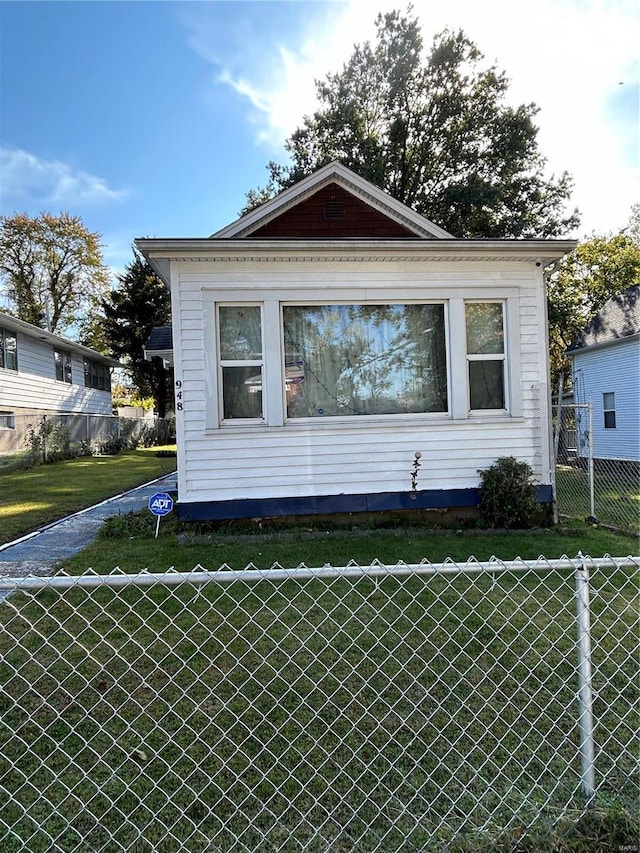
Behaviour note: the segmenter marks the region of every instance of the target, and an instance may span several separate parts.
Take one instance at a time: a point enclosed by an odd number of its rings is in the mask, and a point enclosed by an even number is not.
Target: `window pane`
[[[57,351],[54,351],[54,355],[55,371],[56,380],[60,381],[64,381],[64,373],[63,358],[63,354]]]
[[[469,361],[470,410],[487,409],[505,409],[503,364],[503,360],[494,360],[490,361]]]
[[[17,339],[15,335],[5,331],[4,336],[4,345],[6,356],[5,367],[10,370],[18,371],[17,343]]]
[[[603,394],[603,408],[606,410],[615,410],[615,392],[608,392]]]
[[[616,415],[615,411],[612,410],[604,412],[604,429],[616,429]]]
[[[229,360],[251,360],[262,359],[261,319],[259,306],[237,307],[221,307],[219,309],[220,343],[220,357],[222,361]]]
[[[345,415],[439,412],[447,411],[447,382],[444,313],[444,305],[326,305],[322,306],[287,306],[283,308],[285,348],[285,374],[288,418]]]
[[[467,339],[467,354],[495,354],[504,352],[504,342],[502,304],[497,303],[467,303],[465,307],[466,315]]]
[[[223,379],[223,419],[251,418],[262,418],[262,369],[258,367],[223,367],[222,373]]]

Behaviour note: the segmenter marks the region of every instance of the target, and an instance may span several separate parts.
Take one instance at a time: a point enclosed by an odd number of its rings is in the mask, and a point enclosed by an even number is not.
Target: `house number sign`
[[[183,394],[182,389],[182,380],[175,380],[176,394],[176,411],[183,411],[183,403],[182,398]]]

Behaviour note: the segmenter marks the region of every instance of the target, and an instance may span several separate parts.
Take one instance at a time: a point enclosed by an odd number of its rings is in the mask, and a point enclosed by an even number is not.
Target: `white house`
[[[111,369],[118,363],[88,348],[6,314],[0,312],[0,429],[13,429],[17,416],[69,413],[98,414],[112,414],[112,407],[110,377]]]
[[[178,512],[181,518],[197,520],[252,516],[474,506],[478,500],[479,472],[504,455],[512,455],[534,467],[540,500],[553,500],[553,471],[550,426],[545,268],[575,247],[575,240],[460,240],[337,163],[333,162],[207,239],[138,239],[136,245],[171,289],[178,448]]]
[[[592,450],[594,458],[598,459],[640,462],[640,285],[634,285],[616,294],[606,302],[596,317],[588,323],[580,336],[568,350],[572,363],[574,402],[581,405],[591,401],[593,409],[593,435]],[[587,417],[577,417],[578,432],[588,429]]]

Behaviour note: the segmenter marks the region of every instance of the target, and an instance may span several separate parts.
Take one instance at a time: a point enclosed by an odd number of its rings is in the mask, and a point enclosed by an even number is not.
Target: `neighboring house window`
[[[15,429],[15,416],[13,412],[9,411],[0,411],[0,429]]]
[[[262,393],[263,363],[262,322],[261,307],[256,305],[230,306],[220,305],[218,309],[219,366],[222,392],[222,409],[221,413],[223,421],[243,419],[263,419]]]
[[[54,349],[54,357],[56,380],[68,383],[72,383],[72,369],[71,354],[67,352]]]
[[[467,302],[465,306],[467,353],[469,390],[469,410],[506,409],[505,386],[505,346],[503,302]]]
[[[353,305],[289,305],[283,307],[283,323],[285,366],[286,412],[288,418],[446,412],[448,407],[445,316],[444,304],[397,304]]]
[[[111,391],[110,369],[105,365],[88,359],[84,359],[84,374],[85,386],[99,390]]]
[[[15,334],[5,329],[0,328],[0,367],[9,370],[18,371],[18,366],[17,339]]]
[[[615,397],[615,392],[608,392],[603,394],[604,427],[606,429],[616,429],[616,424]]]

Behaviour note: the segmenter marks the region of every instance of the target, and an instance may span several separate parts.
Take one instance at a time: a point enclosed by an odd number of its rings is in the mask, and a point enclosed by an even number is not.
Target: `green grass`
[[[34,468],[0,472],[0,543],[8,542],[39,527],[112,496],[175,470],[176,458],[159,458],[154,455],[160,448],[147,448],[126,452],[117,456],[99,457],[94,456],[59,462]]]
[[[502,534],[494,531],[441,531],[415,526],[378,530],[356,527],[351,530],[323,530],[317,527],[311,533],[294,524],[271,534],[260,535],[258,525],[244,526],[245,535],[237,535],[237,526],[221,527],[208,535],[186,526],[184,530],[169,518],[161,519],[158,538],[154,539],[155,521],[148,512],[111,519],[106,525],[106,536],[64,563],[65,569],[80,574],[89,567],[106,574],[116,566],[130,572],[148,568],[153,571],[161,571],[171,567],[187,572],[197,565],[213,571],[224,565],[241,570],[251,563],[260,568],[269,568],[275,564],[290,568],[303,563],[309,566],[346,565],[351,559],[362,565],[369,565],[376,559],[391,566],[401,560],[407,563],[417,563],[425,559],[433,563],[451,559],[465,562],[471,555],[479,560],[489,560],[493,555],[505,560],[522,559],[533,560],[542,555],[549,559],[582,554],[594,556],[609,554],[620,556],[638,553],[638,540],[634,537],[583,524],[567,527]]]
[[[637,533],[640,529],[640,484],[631,474],[615,476],[596,470],[594,478],[594,492],[595,514],[600,522],[622,530]],[[590,515],[590,498],[587,471],[569,466],[556,466],[556,478],[558,501],[558,511],[566,517],[583,519]]]
[[[0,798],[0,825],[14,828],[0,837],[2,853],[94,850],[166,853],[305,851],[343,853],[439,851],[617,851],[637,842],[637,572],[593,571],[593,632],[598,798],[587,814],[580,793],[576,696],[575,609],[572,573],[547,572],[368,579],[216,585],[56,591],[14,595],[0,606],[0,781],[9,796]]]

